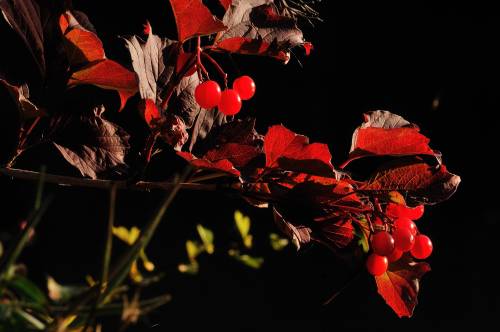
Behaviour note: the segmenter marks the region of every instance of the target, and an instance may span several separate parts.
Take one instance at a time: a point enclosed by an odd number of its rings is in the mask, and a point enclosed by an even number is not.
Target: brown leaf
[[[5,80],[0,79],[0,85],[3,85],[7,90],[13,99],[16,104],[20,115],[22,120],[31,119],[44,114],[38,107],[29,100],[29,90],[27,84],[19,87],[12,85]]]
[[[277,226],[283,233],[283,234],[289,238],[298,250],[299,250],[302,244],[308,244],[311,240],[311,234],[312,230],[305,226],[296,226],[289,222],[285,220],[281,213],[275,208],[273,208],[274,221]]]
[[[223,19],[223,23],[227,26],[227,30],[218,34],[214,47],[215,50],[237,53],[271,56],[285,62],[289,59],[289,50],[294,47],[305,44],[302,32],[297,28],[295,19],[287,16],[279,15],[275,6],[270,0],[233,0]]]
[[[20,37],[30,52],[38,67],[42,76],[45,74],[45,69],[46,67],[44,53],[44,42],[43,29],[40,16],[40,9],[36,1],[30,0],[5,0],[0,2],[0,8],[3,17],[12,28]]]
[[[413,313],[414,309],[418,302],[417,298],[419,291],[419,284],[420,280],[425,274],[431,270],[429,264],[422,262],[414,262],[409,255],[405,255],[398,261],[390,264],[387,272],[382,275],[375,278],[378,290],[378,292],[399,317],[411,317]]]
[[[125,156],[129,149],[129,136],[122,128],[111,122],[100,117],[104,111],[104,107],[102,106],[94,109],[93,115],[85,115],[74,121],[66,130],[66,135],[61,135],[54,144],[65,159],[79,171],[81,175],[94,179],[107,177],[113,174],[123,174],[128,168],[125,162]]]

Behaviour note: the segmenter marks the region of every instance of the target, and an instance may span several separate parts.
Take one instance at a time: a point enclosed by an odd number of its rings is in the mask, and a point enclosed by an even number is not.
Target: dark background
[[[297,253],[290,249],[283,253],[265,252],[266,264],[259,272],[246,268],[221,255],[200,258],[201,272],[196,278],[176,273],[178,261],[185,260],[184,240],[195,237],[194,224],[201,223],[214,229],[217,238],[238,237],[232,225],[232,213],[236,207],[252,217],[257,242],[266,242],[266,232],[275,231],[270,211],[253,209],[241,202],[221,195],[181,193],[147,253],[168,276],[149,296],[165,290],[173,295],[173,301],[155,314],[137,331],[170,329],[196,330],[203,329],[258,331],[271,329],[284,330],[330,331],[352,328],[367,328],[382,330],[457,328],[487,326],[500,312],[496,249],[498,232],[497,175],[496,150],[499,102],[498,34],[500,21],[490,8],[410,3],[400,6],[349,4],[325,0],[317,6],[326,22],[304,28],[305,37],[316,46],[311,56],[306,58],[299,49],[287,66],[263,58],[234,56],[234,63],[221,60],[230,75],[249,74],[257,81],[257,95],[245,106],[244,115],[256,115],[261,133],[271,124],[280,123],[319,142],[330,144],[334,164],[338,165],[347,154],[353,129],[360,123],[363,111],[387,109],[417,123],[431,140],[432,146],[442,151],[448,169],[462,177],[462,183],[456,195],[449,201],[429,209],[417,226],[434,240],[435,250],[429,261],[433,269],[423,280],[417,308],[412,319],[399,319],[376,293],[375,283],[366,273],[339,261],[324,248],[313,246]],[[107,212],[107,194],[89,189],[63,189],[49,186],[49,190],[57,193],[56,200],[40,227],[37,239],[23,259],[34,267],[32,275],[41,281],[47,273],[64,283],[82,283],[84,274],[98,274]],[[151,20],[155,33],[171,36],[172,26],[167,4],[162,11],[157,1],[131,4],[115,1],[84,1],[75,1],[77,8],[86,12],[105,43],[110,58],[120,55],[117,36],[139,32],[146,17]],[[151,215],[160,195],[141,193],[120,193],[118,219],[123,224],[142,224]],[[6,182],[3,178],[1,207],[13,222],[31,206],[33,186],[19,182]],[[321,303],[347,283],[346,287],[329,306]]]

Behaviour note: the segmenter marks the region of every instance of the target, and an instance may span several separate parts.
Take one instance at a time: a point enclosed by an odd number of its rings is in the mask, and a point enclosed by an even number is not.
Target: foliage
[[[123,38],[132,67],[107,58],[103,45],[90,21],[67,2],[61,7],[31,0],[1,1],[3,18],[24,44],[38,72],[13,81],[2,73],[1,86],[11,98],[6,104],[17,116],[16,149],[2,158],[5,174],[27,174],[11,169],[20,157],[29,155],[35,146],[50,146],[81,178],[71,180],[73,185],[93,186],[110,189],[109,233],[101,278],[87,286],[62,286],[49,277],[49,296],[22,275],[16,259],[52,198],[36,204],[27,226],[3,257],[0,273],[0,317],[14,327],[22,326],[40,330],[50,328],[57,331],[98,330],[98,315],[119,312],[125,326],[136,322],[141,315],[168,301],[169,296],[140,301],[137,289],[162,279],[144,252],[177,191],[184,188],[223,192],[243,198],[252,206],[272,208],[276,226],[289,240],[270,234],[269,243],[275,250],[282,250],[290,241],[298,249],[312,242],[320,243],[342,256],[365,255],[370,249],[370,237],[376,230],[394,228],[394,217],[389,214],[392,204],[410,208],[420,204],[433,205],[448,199],[457,189],[461,178],[447,171],[440,153],[434,150],[416,125],[395,114],[379,110],[365,114],[363,123],[354,132],[349,156],[339,167],[334,167],[328,145],[309,141],[308,137],[296,133],[282,125],[272,125],[264,136],[255,130],[255,119],[227,116],[215,109],[203,109],[196,102],[193,91],[201,82],[215,77],[224,88],[228,88],[228,76],[215,59],[221,54],[235,53],[270,57],[287,64],[292,48],[303,47],[307,55],[313,46],[304,39],[297,22],[314,19],[318,14],[304,1],[240,0],[219,0],[225,14],[219,18],[200,0],[165,0],[165,10],[171,9],[177,28],[176,41],[155,34],[148,22],[142,34]],[[386,273],[375,278],[379,293],[399,316],[411,316],[416,305],[420,278],[431,269],[427,263],[414,261],[408,254],[389,266]],[[168,193],[152,219],[140,229],[114,225],[114,207],[117,188],[167,189]],[[252,220],[236,210],[234,219],[239,241],[222,252],[251,268],[259,269],[265,260],[253,252]],[[199,255],[218,253],[214,233],[200,223],[196,228],[199,239],[186,241],[187,262],[177,266],[180,272],[195,274],[200,270]],[[147,178],[149,164],[158,158],[169,158],[173,163],[183,163],[187,170],[180,177],[181,168],[155,179]],[[113,121],[126,112],[136,112],[142,119],[143,132],[130,132]],[[375,161],[376,168],[366,170],[371,174],[366,178],[352,176],[349,167],[364,160]],[[110,263],[112,233],[129,247],[116,263]],[[47,174],[46,180],[61,183],[68,179]],[[111,95],[120,98],[109,103]]]

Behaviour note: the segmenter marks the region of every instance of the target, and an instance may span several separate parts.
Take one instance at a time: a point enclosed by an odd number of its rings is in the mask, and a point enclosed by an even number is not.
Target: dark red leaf
[[[140,113],[143,117],[147,124],[151,127],[153,126],[153,120],[156,120],[160,118],[160,113],[154,101],[150,99],[145,99],[147,100],[141,100],[141,101],[138,106]]]
[[[360,127],[356,129],[353,136],[351,149],[348,160],[341,166],[344,167],[355,159],[371,156],[397,156],[420,155],[426,155],[435,156],[436,153],[429,146],[429,139],[420,133],[418,126],[410,123],[398,115],[393,114],[387,111],[376,111],[365,114],[365,121]]]
[[[224,8],[226,11],[232,3],[233,0],[219,0],[220,3]]]
[[[137,82],[135,74],[116,62],[111,60],[105,59],[96,63],[92,63],[86,67],[72,74],[68,84],[69,86],[73,86],[83,84],[89,84],[97,86],[104,89],[115,90],[119,93],[120,99],[120,106],[119,110],[122,110],[125,105],[127,100],[137,92]]]
[[[225,159],[214,162],[204,159],[198,159],[192,154],[188,152],[177,152],[178,155],[188,161],[194,166],[198,168],[203,169],[222,172],[234,176],[240,176],[240,172],[236,169],[235,169],[233,165],[230,161]]]
[[[81,29],[70,29],[65,35],[65,43],[66,53],[68,56],[68,60],[71,66],[76,66],[105,59],[105,54],[102,42],[93,32]]]
[[[448,199],[456,191],[461,180],[459,176],[449,173],[444,165],[431,166],[417,158],[415,159],[394,162],[386,164],[384,167],[374,174],[367,184],[360,188],[361,190],[380,191],[398,191],[404,193],[408,204],[414,205],[421,204],[435,204]]]
[[[383,297],[385,301],[394,311],[400,317],[411,317],[413,313],[414,309],[418,302],[417,298],[419,291],[419,284],[420,280],[425,274],[431,270],[429,264],[422,262],[414,262],[408,254],[396,262],[390,264],[387,272],[382,275],[375,278],[379,294]]]
[[[266,155],[266,167],[271,168],[280,168],[288,170],[334,177],[333,166],[331,163],[331,155],[327,145],[318,143],[309,144],[309,139],[305,136],[299,135],[280,125],[270,127],[264,139],[264,151]]]
[[[287,16],[279,15],[275,5],[266,0],[233,0],[223,19],[223,23],[227,26],[227,30],[218,34],[214,46],[215,50],[237,53],[270,56],[285,62],[289,61],[289,50],[294,47],[304,44],[303,33],[296,27],[296,21],[292,18]]]
[[[287,52],[277,49],[274,45],[264,41],[261,39],[255,39],[240,37],[232,37],[234,38],[229,38],[222,41],[217,44],[218,49],[226,51],[230,53],[236,53],[250,55],[254,55],[267,56],[272,57],[284,62],[288,62],[290,58],[289,54]]]
[[[176,23],[178,36],[178,40],[182,42],[192,37],[213,34],[223,30],[226,28],[222,22],[213,16],[207,7],[203,4],[201,0],[170,0]]]
[[[0,8],[3,17],[6,21],[19,36],[22,40],[34,59],[42,75],[44,75],[46,66],[44,52],[44,42],[43,29],[40,14],[40,9],[37,1],[29,0],[18,0],[14,1],[0,1]]]
[[[211,162],[215,162],[226,159],[230,161],[234,166],[240,168],[246,165],[253,159],[262,153],[260,149],[254,146],[234,143],[229,143],[216,148],[209,151],[205,154],[204,159],[210,160]]]
[[[189,52],[185,52],[181,51],[178,55],[176,65],[176,74],[178,75],[194,56],[194,54]],[[197,69],[196,65],[192,65],[190,70],[186,72],[184,76],[189,76],[193,75],[196,71]]]
[[[325,244],[332,245],[336,248],[343,248],[350,244],[353,239],[355,234],[351,219],[347,218],[341,218],[334,216],[336,217],[318,218],[314,220],[318,223],[314,227],[319,229],[317,233],[320,235],[320,238]]]

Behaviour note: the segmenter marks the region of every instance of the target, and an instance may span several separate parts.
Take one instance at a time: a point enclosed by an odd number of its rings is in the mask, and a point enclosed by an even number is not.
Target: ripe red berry
[[[236,79],[233,83],[233,89],[237,91],[239,94],[242,100],[247,100],[251,98],[252,98],[255,93],[256,89],[256,86],[252,78],[248,76],[241,76]]]
[[[387,256],[389,263],[395,262],[397,261],[402,257],[403,253],[402,251],[396,248],[395,248],[391,254]]]
[[[396,248],[404,252],[411,250],[414,244],[415,240],[415,236],[413,235],[411,230],[407,228],[395,228],[392,235],[394,239]]]
[[[195,100],[201,107],[206,109],[210,109],[218,105],[221,99],[221,91],[220,87],[217,82],[210,80],[202,83],[197,86],[195,90]]]
[[[380,256],[376,254],[373,253],[368,256],[366,263],[366,267],[369,273],[375,276],[379,276],[386,272],[388,265],[388,261],[387,257],[383,256]]]
[[[232,115],[236,114],[241,110],[242,102],[238,92],[232,89],[227,89],[222,92],[220,100],[218,107],[221,112],[226,115]]]
[[[421,259],[425,259],[431,255],[433,248],[432,242],[431,242],[430,238],[424,235],[421,234],[416,237],[414,246],[411,250],[411,253],[414,258]]]
[[[412,221],[408,218],[404,217],[401,217],[394,220],[394,227],[397,228],[404,228],[409,229],[414,236],[415,236],[417,232],[417,228],[414,222]]]
[[[409,218],[412,220],[417,220],[421,218],[423,216],[424,212],[424,205],[420,205],[410,209],[409,210],[407,213],[408,218]]]
[[[371,240],[371,247],[374,253],[381,256],[387,256],[392,253],[395,247],[394,240],[392,236],[386,231],[382,231],[376,233],[372,235]]]

